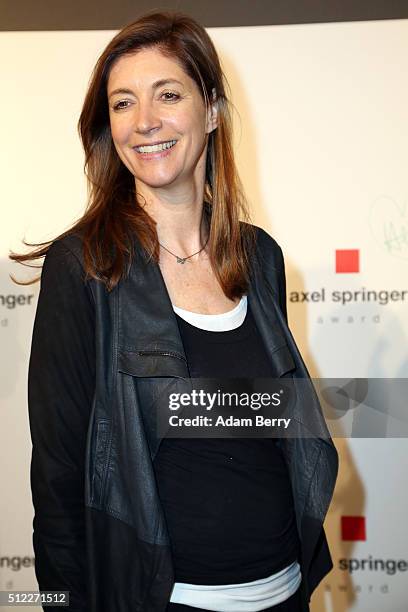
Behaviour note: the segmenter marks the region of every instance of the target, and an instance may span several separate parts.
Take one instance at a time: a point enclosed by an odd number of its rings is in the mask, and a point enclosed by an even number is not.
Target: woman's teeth
[[[140,153],[148,153],[159,152],[168,149],[172,147],[176,144],[177,140],[171,140],[173,141],[169,141],[155,145],[142,146],[136,147],[134,148]]]

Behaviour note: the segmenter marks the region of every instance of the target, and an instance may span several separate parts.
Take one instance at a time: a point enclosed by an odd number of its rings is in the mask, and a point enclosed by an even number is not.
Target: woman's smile
[[[146,160],[155,159],[160,159],[166,157],[170,155],[171,151],[176,144],[178,140],[170,140],[168,141],[163,141],[158,143],[150,144],[145,144],[132,147],[139,157]]]

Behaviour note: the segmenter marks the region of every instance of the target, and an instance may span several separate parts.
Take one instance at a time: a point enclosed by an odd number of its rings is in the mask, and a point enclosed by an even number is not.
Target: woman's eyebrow
[[[109,98],[114,95],[117,94],[132,94],[133,96],[133,92],[131,89],[123,88],[119,88],[114,90],[109,94]]]
[[[154,89],[158,88],[164,85],[166,85],[172,83],[176,83],[183,86],[183,83],[179,81],[176,79],[170,78],[166,78],[168,79],[161,79],[157,81],[155,81],[152,85]]]
[[[165,85],[169,84],[176,83],[182,86],[184,84],[176,79],[170,78],[165,78],[167,79],[162,79],[158,80],[153,83],[152,84],[152,89],[156,89]],[[119,88],[114,90],[109,94],[109,98],[114,95],[117,94],[129,94],[134,95],[134,91],[128,88]]]

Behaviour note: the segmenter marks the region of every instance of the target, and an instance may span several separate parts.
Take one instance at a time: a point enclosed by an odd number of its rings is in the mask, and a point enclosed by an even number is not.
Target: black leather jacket
[[[45,259],[34,327],[29,369],[29,415],[33,446],[31,480],[35,513],[33,538],[36,576],[41,590],[70,590],[70,610],[78,612],[164,612],[174,583],[173,567],[164,515],[158,495],[152,463],[161,441],[156,436],[152,393],[142,380],[148,377],[164,377],[176,380],[190,375],[174,312],[158,265],[145,259],[139,249],[127,277],[110,294],[101,282],[84,278],[81,239],[71,235],[53,243]],[[306,609],[312,591],[332,565],[322,524],[332,496],[337,472],[337,453],[329,436],[287,439],[284,448],[294,495],[297,523],[301,544],[302,591]],[[308,378],[308,373],[287,325],[284,264],[280,246],[265,232],[259,229],[248,297],[258,327],[266,346],[277,377]],[[318,401],[311,385],[307,417],[302,410],[302,396],[297,399],[295,413],[299,434],[307,430],[311,408],[322,432],[327,432]]]

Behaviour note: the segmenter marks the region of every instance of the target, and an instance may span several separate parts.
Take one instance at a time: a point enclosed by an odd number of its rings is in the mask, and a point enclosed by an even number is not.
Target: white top
[[[296,561],[286,568],[268,577],[250,582],[225,585],[195,585],[184,583],[175,583],[169,602],[182,604],[217,612],[257,612],[268,609],[288,599],[298,590],[301,582],[300,564]]]
[[[285,601],[295,593],[301,584],[301,573],[299,563],[296,561],[282,570],[268,577],[249,582],[224,585],[198,585],[175,582],[170,599],[171,602],[218,612],[260,612]],[[201,314],[182,309],[173,305],[174,311],[182,318],[192,325],[205,330],[218,332],[232,330],[239,327],[244,321],[247,311],[247,296],[243,296],[235,308],[225,313],[217,314]]]
[[[173,305],[173,309],[179,316],[192,325],[201,329],[209,331],[229,331],[238,328],[244,321],[247,311],[247,296],[243,296],[240,301],[232,310],[219,314],[204,314],[188,311]]]

